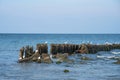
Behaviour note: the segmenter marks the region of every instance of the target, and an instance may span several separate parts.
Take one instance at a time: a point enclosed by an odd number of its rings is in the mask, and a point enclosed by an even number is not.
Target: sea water
[[[82,61],[79,56],[70,56],[71,58],[75,60],[75,62],[70,64],[68,63],[57,64],[55,63],[50,64],[40,63],[42,64],[36,63],[17,63],[19,53],[19,49],[24,46],[29,45],[33,46],[35,51],[36,47],[36,44],[39,43],[47,43],[49,47],[48,46],[49,50],[50,50],[50,44],[54,43],[58,43],[65,44],[63,43],[74,44],[78,44],[87,43],[96,44],[115,43],[120,43],[120,34],[0,34],[0,80],[120,80],[120,65],[118,64],[112,64],[117,60],[110,58],[113,57],[120,57],[120,50],[114,50],[107,52],[102,51],[95,54],[90,54],[84,55],[93,59],[91,60]],[[64,73],[64,70],[67,69],[71,72],[68,73]],[[49,52],[50,55],[50,51]]]

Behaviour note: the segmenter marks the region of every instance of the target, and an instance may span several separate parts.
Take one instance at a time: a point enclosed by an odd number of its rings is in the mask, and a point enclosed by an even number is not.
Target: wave
[[[110,52],[113,54],[120,54],[120,52]]]
[[[115,55],[109,56],[103,56],[97,55],[97,58],[104,58],[111,59],[117,57]]]

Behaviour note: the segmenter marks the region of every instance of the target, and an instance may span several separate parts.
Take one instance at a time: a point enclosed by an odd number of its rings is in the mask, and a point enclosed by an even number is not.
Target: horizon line
[[[0,33],[1,34],[120,34],[120,33],[16,33],[12,32],[14,33]]]

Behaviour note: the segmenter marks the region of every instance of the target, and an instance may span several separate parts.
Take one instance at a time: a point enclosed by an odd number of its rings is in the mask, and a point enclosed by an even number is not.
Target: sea
[[[107,52],[108,51],[101,51],[95,54],[87,54],[83,55],[92,58],[91,60],[81,60],[79,55],[71,55],[70,58],[74,60],[74,63],[66,63],[64,62],[60,64],[57,64],[54,62],[50,64],[42,63],[34,63],[36,62],[28,63],[18,63],[19,49],[24,46],[29,45],[34,47],[34,51],[36,48],[36,44],[40,43],[44,43],[48,44],[49,48],[48,46],[49,53],[50,55],[50,44],[55,43],[66,44],[64,43],[73,44],[81,44],[85,43],[96,44],[104,44],[109,43],[109,44],[113,43],[120,44],[120,34],[11,34],[5,33],[7,34],[1,33],[0,36],[0,80],[120,80],[120,64],[114,64],[115,61],[116,63],[116,59],[114,58],[120,58],[120,51],[119,49],[115,49]],[[68,73],[64,73],[65,68],[66,69],[70,71]],[[99,57],[96,56],[100,55],[99,56]]]

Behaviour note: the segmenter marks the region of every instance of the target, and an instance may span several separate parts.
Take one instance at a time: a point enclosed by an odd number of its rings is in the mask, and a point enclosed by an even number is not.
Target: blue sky
[[[0,33],[120,33],[120,0],[0,0]]]

